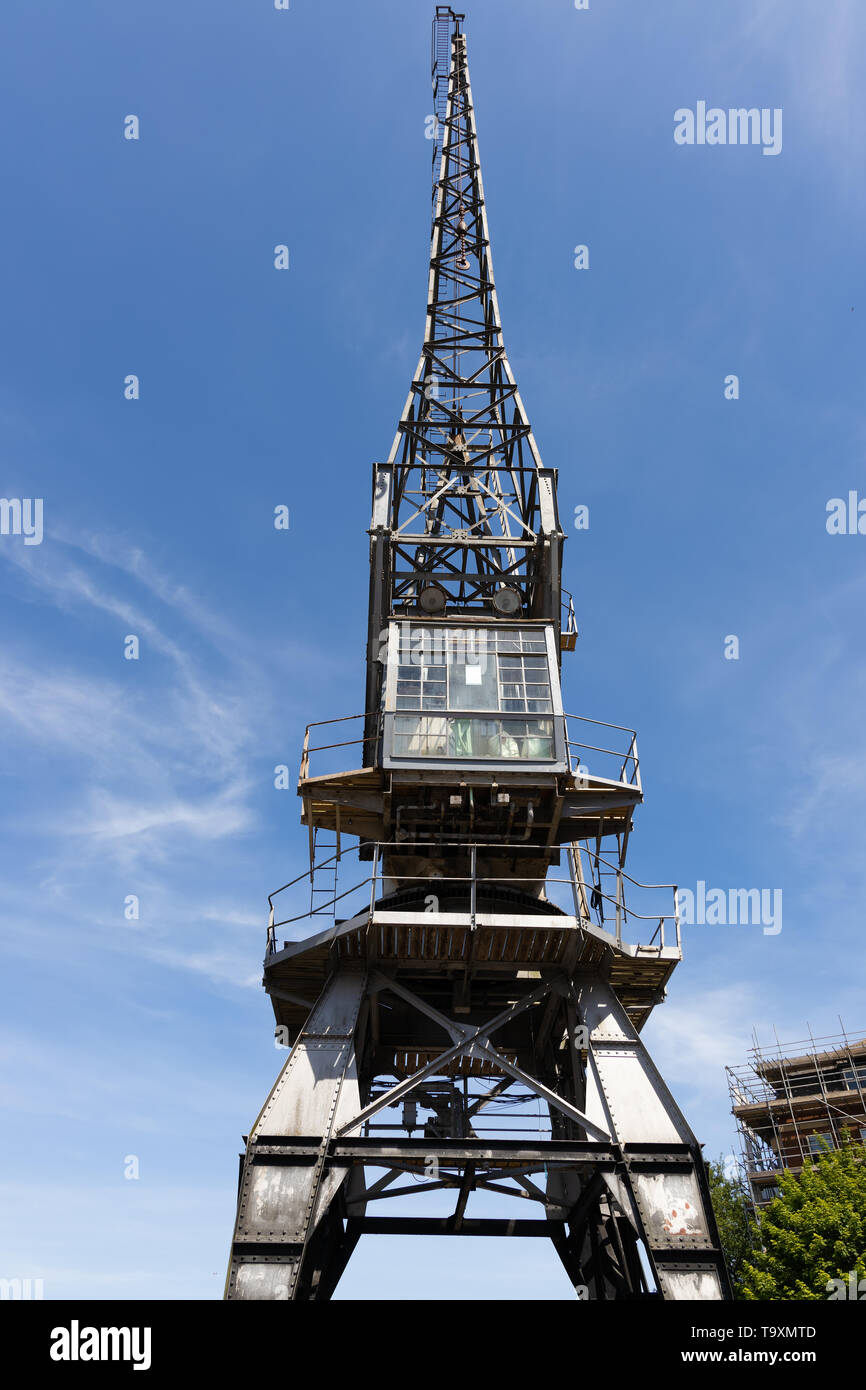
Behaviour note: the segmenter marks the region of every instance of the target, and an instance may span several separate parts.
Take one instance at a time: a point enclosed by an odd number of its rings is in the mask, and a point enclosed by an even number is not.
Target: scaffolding
[[[777,1038],[773,1048],[760,1047],[756,1035],[745,1065],[726,1068],[732,1112],[736,1120],[740,1144],[740,1163],[755,1213],[779,1194],[779,1175],[784,1169],[796,1174],[826,1147],[835,1148],[847,1140],[866,1144],[866,1036],[849,1036],[840,1018],[841,1033],[798,1041],[782,1046]]]

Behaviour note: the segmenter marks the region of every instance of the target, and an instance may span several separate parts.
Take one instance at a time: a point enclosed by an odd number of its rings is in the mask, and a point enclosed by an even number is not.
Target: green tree
[[[743,1268],[743,1297],[748,1300],[826,1300],[829,1296],[828,1282],[839,1278],[847,1286],[852,1271],[857,1279],[866,1278],[866,1163],[862,1146],[846,1141],[839,1149],[823,1151],[815,1161],[807,1161],[800,1176],[785,1172],[780,1175],[780,1194],[761,1214],[759,1228],[760,1247]]]
[[[713,1208],[735,1298],[742,1298],[743,1271],[746,1260],[754,1255],[755,1228],[751,1213],[748,1187],[739,1172],[729,1175],[726,1171],[726,1159],[721,1158],[708,1164],[708,1177]]]

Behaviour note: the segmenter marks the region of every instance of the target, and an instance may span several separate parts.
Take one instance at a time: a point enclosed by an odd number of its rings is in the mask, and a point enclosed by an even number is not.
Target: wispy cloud
[[[18,597],[62,614],[63,641],[34,646],[23,627],[17,645],[0,652],[0,717],[15,734],[0,745],[0,769],[18,790],[3,818],[6,839],[23,847],[14,875],[7,877],[4,935],[15,954],[34,954],[50,943],[55,959],[72,961],[89,950],[130,953],[159,967],[191,973],[218,988],[259,986],[258,950],[251,950],[254,926],[264,935],[264,897],[268,885],[261,884],[259,917],[244,896],[245,842],[259,823],[255,799],[262,793],[262,746],[269,750],[265,770],[280,758],[282,712],[276,699],[279,679],[264,680],[252,640],[137,550],[105,535],[65,541],[54,535],[35,558],[21,548],[4,552]],[[124,662],[117,633],[138,633],[149,659],[138,664]],[[140,919],[128,923],[122,914],[128,893],[140,900]],[[19,931],[37,913],[39,934]]]
[[[732,33],[732,44],[743,57],[743,64],[781,62],[796,98],[802,134],[820,146],[823,154],[851,198],[863,198],[863,164],[866,157],[866,130],[861,115],[866,49],[866,11],[860,0],[835,0],[819,7],[792,4],[790,0],[761,0],[746,7],[743,20]]]
[[[752,1025],[760,1010],[757,991],[751,982],[738,981],[713,989],[691,989],[687,995],[671,997],[653,1013],[647,1034],[655,1059],[669,1082],[687,1085],[693,1091],[706,1091],[714,1097],[724,1088],[724,1067],[738,1061],[749,1045]]]
[[[7,651],[0,660],[0,710],[37,752],[67,757],[76,762],[80,804],[73,817],[65,810],[57,830],[97,844],[100,853],[121,840],[127,858],[132,841],[146,855],[178,837],[221,838],[249,828],[254,821],[248,802],[251,785],[248,765],[253,733],[272,717],[269,694],[255,673],[241,637],[234,643],[227,623],[150,565],[141,551],[116,556],[114,544],[94,538],[78,551],[85,561],[70,559],[68,547],[50,547],[36,559],[20,548],[8,556],[43,598],[61,611],[119,619],[121,628],[140,637],[142,645],[168,662],[156,673],[142,664],[131,683],[129,668],[114,675],[91,668],[85,673],[58,660],[52,665]],[[118,580],[115,589],[85,567],[90,554]],[[152,615],[151,596],[158,594],[172,631]],[[120,593],[122,579],[132,580],[140,595]],[[177,633],[187,629],[194,639],[185,644]]]

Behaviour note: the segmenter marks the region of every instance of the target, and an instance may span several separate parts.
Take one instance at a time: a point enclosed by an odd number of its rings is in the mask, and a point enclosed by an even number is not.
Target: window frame
[[[810,1157],[819,1157],[824,1151],[823,1144],[826,1142],[827,1147],[831,1150],[836,1148],[836,1140],[834,1134],[828,1130],[821,1132],[812,1132],[805,1136],[807,1140],[807,1144]],[[813,1140],[816,1141],[813,1147]]]
[[[418,621],[414,619],[399,619],[390,621],[385,676],[383,683],[383,767],[433,770],[452,765],[463,769],[485,771],[500,770],[561,773],[567,770],[564,722],[555,631],[551,623],[504,620],[499,623],[482,624],[469,621]],[[440,710],[422,707],[417,709],[396,708],[400,663],[391,654],[401,637],[400,627],[405,624],[414,635],[422,631],[449,633],[461,631],[514,631],[539,633],[544,639],[544,652],[495,653],[498,707],[504,704],[502,672],[499,663],[499,655],[545,656],[546,681],[549,685],[551,710],[543,713],[496,709],[453,708],[448,705],[448,683],[446,679],[446,707]],[[454,757],[446,753],[428,756],[395,753],[395,722],[397,717],[413,717],[449,720],[460,719],[482,719],[490,721],[551,721],[554,757],[532,759],[506,758]],[[418,664],[422,702],[424,684]],[[527,683],[524,679],[521,683],[524,693]]]

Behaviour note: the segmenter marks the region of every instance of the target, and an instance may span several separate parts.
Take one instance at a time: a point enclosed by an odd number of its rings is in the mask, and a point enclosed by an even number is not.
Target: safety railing
[[[748,1173],[753,1174],[778,1173],[784,1166],[784,1161],[776,1154],[769,1150],[768,1155],[760,1155],[754,1152],[748,1159]]]
[[[567,714],[565,718],[566,740],[571,767],[576,776],[597,776],[641,790],[639,763],[635,730],[583,716]],[[611,735],[601,735],[597,731],[602,729],[614,731]],[[605,746],[601,739],[616,744],[613,748]],[[573,730],[585,737],[572,737]]]
[[[578,633],[573,597],[569,591],[562,589],[563,598],[561,604],[562,612],[560,632],[560,647],[562,651],[571,651],[575,650]]]
[[[655,930],[643,949],[669,945],[672,929],[677,950],[681,950],[681,931],[678,907],[678,889],[676,883],[645,884],[628,875],[621,864],[590,848],[589,842],[581,841],[567,847],[583,916],[604,930],[609,930],[611,921],[618,945],[623,943],[624,930],[631,921],[656,923]],[[655,900],[663,910],[651,912],[649,898],[641,897],[642,912],[636,911],[633,905],[636,894],[631,892],[631,906],[627,900],[630,890],[627,885],[643,894],[665,895]],[[584,866],[585,859],[589,870],[588,877]]]
[[[356,765],[361,766],[364,761],[363,752],[369,744],[376,744],[382,735],[377,722],[377,731],[371,735],[360,734],[353,739],[341,739],[328,743],[319,743],[311,744],[311,735],[317,740],[322,736],[318,734],[313,735],[313,731],[329,726],[353,723],[359,720],[365,720],[368,716],[363,713],[314,722],[306,726],[302,750],[300,769],[300,778],[303,782],[310,777],[310,755],[332,753],[336,750],[352,747],[362,750]],[[317,761],[316,776],[343,770],[346,762],[342,756],[338,761],[343,765],[336,767],[324,766],[336,760],[332,758]]]
[[[622,726],[578,715],[564,715],[565,738],[570,767],[577,778],[595,776],[641,791],[640,769],[635,731]],[[346,765],[345,748],[356,748],[355,766],[361,767],[365,762],[365,751],[369,745],[377,745],[381,737],[381,715],[378,711],[376,732],[369,735],[359,734],[355,737],[330,739],[318,731],[338,725],[349,725],[368,718],[366,714],[358,714],[314,722],[306,726],[301,757],[300,775],[302,782],[313,775],[324,775],[344,770]],[[310,762],[314,754],[316,758],[315,769]],[[605,736],[600,730],[612,731]]]
[[[307,921],[318,926],[324,919],[338,926],[337,907],[342,904],[349,918],[367,910],[371,915],[378,899],[416,884],[426,886],[425,903],[431,896],[436,901],[456,889],[466,904],[472,926],[476,922],[479,894],[497,885],[522,890],[557,910],[574,916],[582,925],[595,927],[614,937],[621,947],[630,924],[654,924],[652,934],[643,945],[634,943],[637,952],[660,952],[675,943],[677,951],[682,950],[676,884],[643,884],[626,873],[622,867],[593,851],[586,841],[565,847],[567,873],[492,875],[484,871],[486,854],[502,855],[501,843],[436,842],[436,851],[457,851],[468,858],[468,873],[454,875],[404,874],[399,857],[408,848],[405,840],[365,845],[365,853],[372,855],[372,870],[341,888],[338,875],[342,862],[361,852],[361,845],[340,848],[269,895],[268,952],[276,950],[276,929]],[[330,900],[276,920],[275,898],[294,889],[297,898],[323,869],[334,873],[335,892]],[[634,901],[638,893],[670,893],[670,910],[635,910]],[[537,846],[509,844],[509,855],[538,854]],[[650,909],[649,900],[641,900],[640,907]]]

